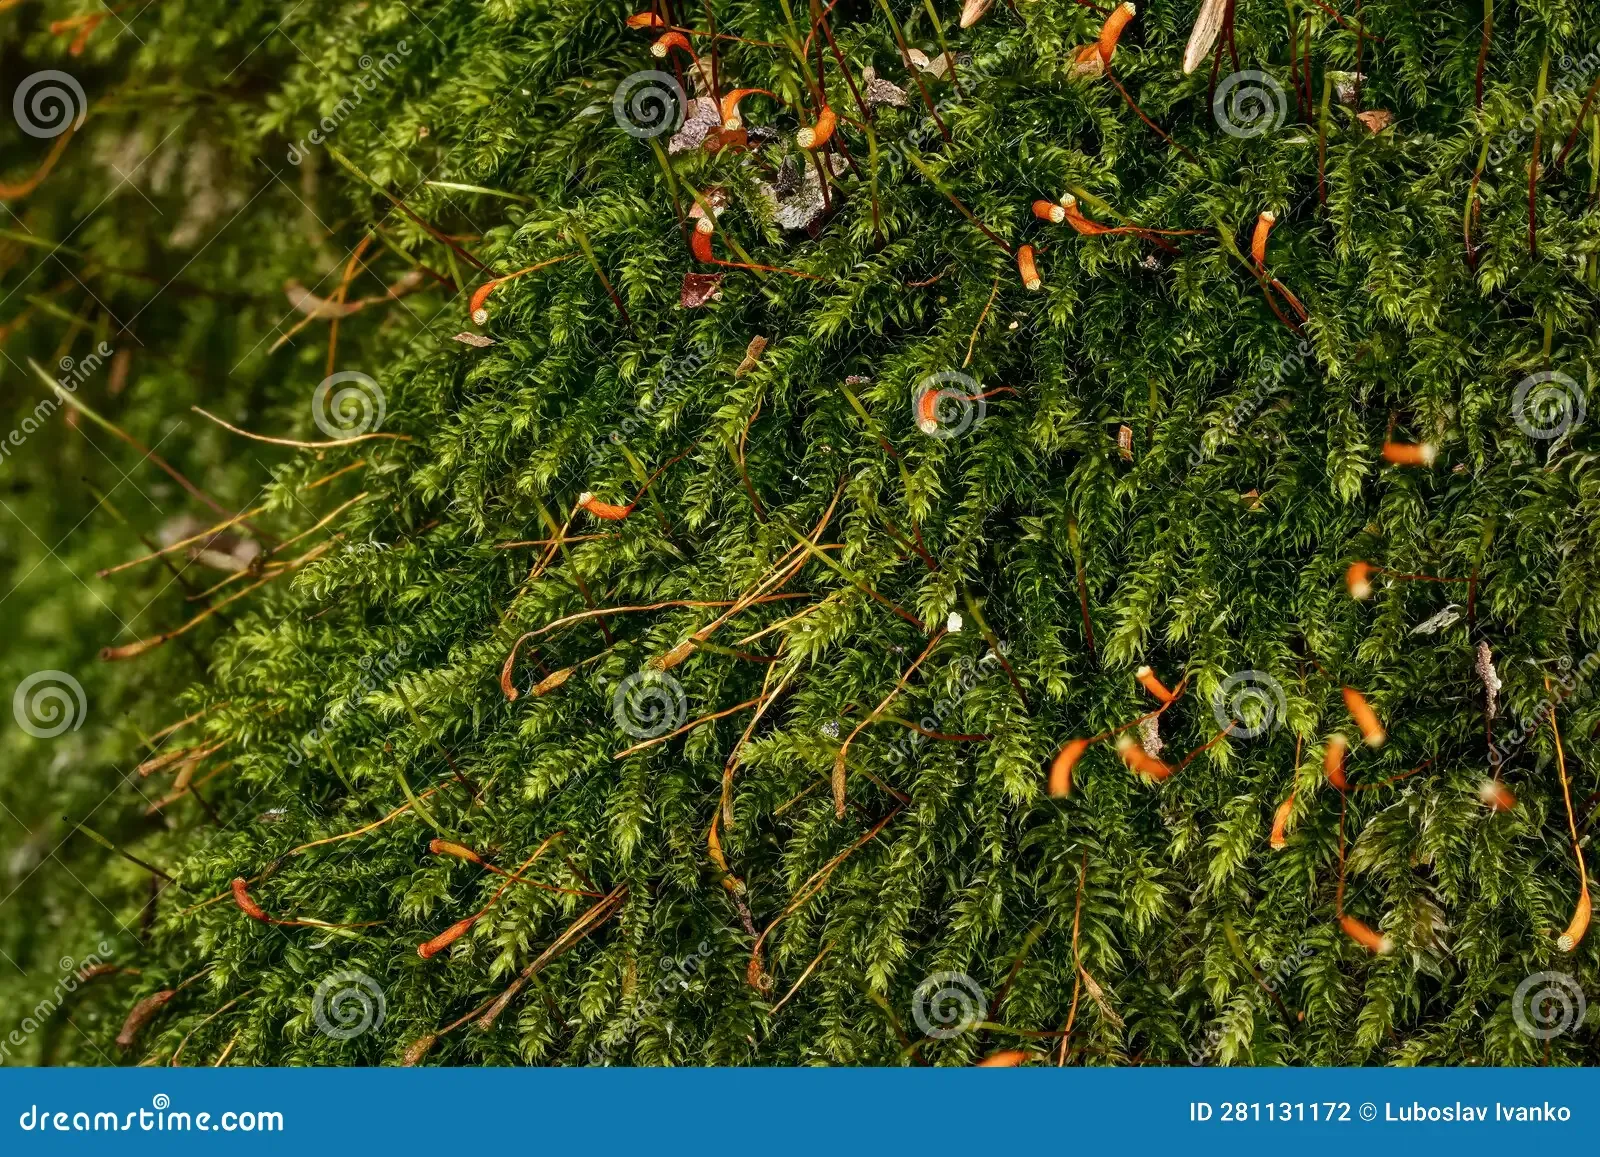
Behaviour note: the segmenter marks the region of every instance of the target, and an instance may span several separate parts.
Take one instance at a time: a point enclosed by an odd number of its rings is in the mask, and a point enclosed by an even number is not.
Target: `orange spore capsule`
[[[230,887],[237,906],[250,918],[263,922],[271,922],[269,915],[253,900],[248,891],[248,884],[245,879],[236,877],[232,881]]]
[[[1032,209],[1035,217],[1055,223],[1061,223],[1066,217],[1066,210],[1059,204],[1041,199],[1033,202]]]
[[[1343,914],[1340,918],[1341,927],[1353,940],[1375,954],[1381,955],[1388,954],[1393,948],[1392,940],[1386,935],[1381,934],[1355,917]]]
[[[1287,798],[1276,808],[1269,841],[1270,847],[1274,850],[1281,850],[1286,844],[1286,826],[1292,810],[1296,795],[1292,791]]]
[[[1575,911],[1567,929],[1558,937],[1557,946],[1563,952],[1572,952],[1583,939],[1589,925],[1591,916],[1591,899],[1586,880],[1584,881]]]
[[[744,126],[739,110],[739,104],[746,97],[753,94],[773,95],[769,90],[751,87],[735,89],[729,92],[723,97],[720,108],[723,130],[730,132],[738,131]]]
[[[1023,245],[1018,248],[1016,258],[1020,276],[1026,289],[1036,291],[1042,287],[1042,281],[1036,269],[1033,246]]]
[[[1363,560],[1351,564],[1346,573],[1346,581],[1348,592],[1353,599],[1364,600],[1370,597],[1373,591],[1371,579],[1376,568]]]
[[[469,930],[476,921],[478,916],[474,915],[456,923],[434,938],[418,945],[417,952],[422,959],[429,959],[452,944]]]
[[[712,249],[712,234],[707,231],[701,231],[698,222],[696,228],[691,235],[691,252],[698,261],[709,263],[714,261]]]
[[[1173,769],[1161,760],[1148,754],[1132,736],[1124,735],[1117,742],[1118,753],[1129,768],[1139,774],[1145,775],[1156,781],[1163,781],[1171,776]]]
[[[1401,443],[1386,441],[1382,449],[1383,458],[1393,464],[1403,466],[1417,466],[1422,467],[1431,466],[1437,457],[1437,447],[1430,443]]]
[[[1481,802],[1493,811],[1502,812],[1513,810],[1517,802],[1515,796],[1502,782],[1492,779],[1486,779],[1479,785],[1478,796]]]
[[[671,31],[664,34],[651,44],[651,51],[653,56],[664,59],[674,47],[684,52],[695,60],[695,54],[686,36],[679,32]]]
[[[643,12],[631,15],[626,20],[626,25],[631,28],[640,29],[664,27],[665,23],[659,15],[653,12]]]
[[[1269,210],[1261,213],[1258,217],[1252,238],[1251,249],[1252,258],[1259,269],[1264,269],[1269,235],[1276,221],[1276,214]]]
[[[1112,11],[1103,24],[1097,44],[1098,53],[1102,61],[1109,63],[1112,59],[1115,49],[1126,26],[1133,19],[1137,12],[1135,4],[1125,1]]]
[[[1348,712],[1361,730],[1364,742],[1371,747],[1381,746],[1387,738],[1386,731],[1376,714],[1359,691],[1348,686],[1341,689]]]
[[[1344,768],[1348,746],[1348,742],[1343,735],[1336,734],[1329,739],[1324,758],[1325,773],[1330,784],[1341,792],[1347,790],[1348,784]]]
[[[1072,773],[1075,765],[1091,744],[1089,739],[1077,738],[1066,742],[1052,760],[1049,773],[1048,787],[1050,795],[1057,798],[1064,798],[1070,795],[1072,784]]]
[[[481,856],[473,850],[453,841],[436,838],[429,843],[429,852],[435,855],[447,855],[474,863],[483,863]]]
[[[618,521],[626,518],[634,509],[632,504],[622,506],[605,502],[597,498],[591,492],[583,492],[578,499],[576,504],[594,517],[604,520]]]
[[[1172,692],[1167,688],[1149,666],[1140,666],[1135,673],[1136,679],[1150,694],[1163,704],[1171,702],[1174,697]]]
[[[1002,1050],[983,1059],[974,1067],[1015,1067],[1025,1064],[1030,1057],[1024,1050]]]
[[[795,141],[800,148],[810,150],[822,147],[832,137],[837,125],[837,116],[831,106],[824,105],[818,114],[816,121],[812,126],[803,127],[797,131]]]

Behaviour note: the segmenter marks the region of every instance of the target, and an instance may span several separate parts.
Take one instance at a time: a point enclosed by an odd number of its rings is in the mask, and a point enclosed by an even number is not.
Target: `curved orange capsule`
[[[643,12],[631,15],[626,20],[626,25],[631,28],[638,29],[665,27],[665,22],[659,15],[653,12]]]
[[[1107,18],[1102,27],[1097,45],[1098,53],[1102,61],[1109,63],[1113,56],[1115,49],[1126,26],[1138,12],[1134,3],[1124,1]]]
[[[1025,1051],[1019,1050],[1003,1050],[990,1055],[980,1062],[974,1067],[1016,1067],[1026,1063],[1029,1057]]]
[[[1268,240],[1272,228],[1276,221],[1276,214],[1271,211],[1263,211],[1258,217],[1252,238],[1251,249],[1252,258],[1259,269],[1264,269]]]
[[[1029,245],[1023,245],[1018,248],[1016,255],[1017,263],[1020,275],[1025,288],[1031,291],[1036,291],[1042,287],[1042,280],[1039,276],[1036,268],[1033,247]]]
[[[418,945],[417,952],[422,959],[429,959],[452,944],[469,930],[476,921],[477,915],[462,920],[447,929],[436,937]]]
[[[1292,810],[1296,795],[1292,792],[1276,809],[1269,842],[1273,850],[1280,850],[1286,845],[1286,826]]]
[[[1517,802],[1513,793],[1502,783],[1493,779],[1486,779],[1479,786],[1478,795],[1481,802],[1494,811],[1501,812],[1513,810]]]
[[[1048,785],[1050,795],[1057,798],[1069,797],[1072,786],[1072,773],[1075,765],[1091,744],[1089,739],[1077,738],[1068,741],[1064,744],[1053,759],[1050,767]]]
[[[1149,755],[1137,741],[1128,735],[1124,735],[1117,743],[1118,753],[1130,769],[1158,781],[1163,781],[1171,775],[1173,769],[1157,757]]]
[[[755,94],[762,94],[776,97],[769,90],[751,87],[732,90],[723,97],[720,108],[720,112],[724,130],[730,132],[736,131],[743,127],[743,123],[738,106],[745,97]]]
[[[1386,732],[1378,717],[1361,693],[1355,689],[1347,686],[1341,690],[1348,711],[1361,730],[1364,742],[1371,747],[1381,746],[1387,738]]]
[[[938,403],[945,392],[938,389],[926,389],[916,400],[918,427],[925,432],[934,433],[939,429]]]
[[[1163,704],[1171,702],[1174,697],[1173,693],[1167,688],[1149,666],[1140,666],[1135,673],[1136,679],[1150,694]]]
[[[1386,441],[1382,449],[1383,458],[1393,464],[1404,466],[1431,466],[1437,457],[1437,447],[1430,443],[1401,443]]]
[[[541,696],[558,688],[571,678],[577,669],[575,665],[555,671],[532,687],[529,694],[535,697]]]
[[[1591,915],[1591,901],[1586,879],[1582,886],[1577,906],[1567,929],[1558,937],[1557,946],[1562,952],[1571,952],[1579,945],[1587,930]]]
[[[822,147],[832,137],[837,125],[837,116],[831,106],[824,105],[818,114],[816,121],[812,126],[802,127],[796,134],[796,144],[801,148],[810,150]]]
[[[1324,758],[1324,770],[1329,783],[1341,792],[1347,790],[1348,784],[1344,768],[1348,746],[1348,742],[1343,735],[1336,734],[1329,739]]]
[[[483,863],[481,856],[473,850],[453,841],[436,838],[430,841],[429,852],[435,855],[447,855],[475,863]]]
[[[576,504],[594,517],[602,520],[617,521],[624,519],[630,515],[634,508],[633,504],[622,506],[605,502],[597,498],[591,492],[583,492],[578,499]]]
[[[502,284],[503,279],[495,279],[485,283],[474,290],[469,302],[469,312],[474,324],[482,325],[487,322],[489,317],[485,304],[490,295]]]
[[[245,879],[236,877],[232,881],[230,886],[235,903],[248,917],[263,922],[271,922],[271,917],[253,900],[248,891],[248,884]]]
[[[1032,211],[1036,217],[1055,223],[1060,223],[1065,219],[1066,211],[1062,205],[1041,199],[1033,202]]]
[[[650,51],[653,56],[664,59],[672,49],[676,48],[684,52],[692,59],[697,59],[688,39],[683,33],[671,31],[664,34],[652,43]]]
[[[1391,939],[1386,935],[1381,934],[1356,918],[1348,915],[1341,915],[1340,920],[1341,927],[1353,940],[1375,954],[1384,955],[1392,951],[1393,945]]]
[[[1348,592],[1353,599],[1364,600],[1370,597],[1373,591],[1371,579],[1377,568],[1362,560],[1351,564],[1346,573],[1346,581]]]
[[[691,252],[698,261],[709,263],[715,261],[712,250],[712,235],[710,231],[702,231],[698,222],[691,236]],[[710,219],[702,218],[702,222]]]

